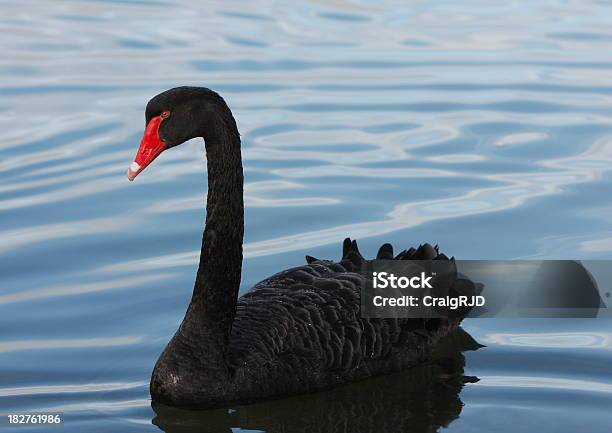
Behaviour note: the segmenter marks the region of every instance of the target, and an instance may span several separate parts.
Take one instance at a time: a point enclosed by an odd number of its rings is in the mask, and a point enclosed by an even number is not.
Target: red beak
[[[146,128],[134,161],[128,169],[127,174],[128,179],[131,181],[153,161],[158,156],[167,148],[166,144],[159,138],[159,127],[164,118],[160,115],[155,117],[150,120]]]

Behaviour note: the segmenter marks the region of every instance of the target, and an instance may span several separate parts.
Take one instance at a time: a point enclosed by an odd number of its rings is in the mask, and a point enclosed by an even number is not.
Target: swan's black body
[[[354,241],[345,240],[342,260],[336,263],[307,257],[308,264],[281,272],[259,283],[239,299],[237,295],[241,274],[243,227],[243,182],[239,135],[231,112],[221,97],[208,89],[183,87],[167,91],[153,98],[147,106],[147,122],[167,109],[171,114],[159,129],[159,135],[170,148],[198,135],[205,138],[209,185],[206,221],[200,261],[193,296],[183,322],[157,362],[152,375],[150,389],[154,401],[176,406],[209,408],[325,389],[335,385],[406,368],[423,362],[438,339],[459,325],[461,317],[447,320],[393,319],[368,319],[360,317],[360,289],[364,281],[357,272],[362,258]],[[429,244],[400,253],[395,259],[448,259]],[[388,243],[379,250],[379,258],[393,259],[393,250]]]
[[[171,407],[154,402],[150,405],[157,415],[151,422],[167,433],[220,433],[230,433],[237,430],[262,431],[269,433],[344,433],[348,432],[371,433],[442,433],[446,427],[459,417],[464,406],[460,394],[465,383],[478,382],[478,377],[464,376],[465,358],[462,352],[476,350],[482,347],[460,328],[440,340],[427,363],[396,373],[339,386],[324,392],[242,406],[233,406],[231,411],[223,410],[194,411]]]

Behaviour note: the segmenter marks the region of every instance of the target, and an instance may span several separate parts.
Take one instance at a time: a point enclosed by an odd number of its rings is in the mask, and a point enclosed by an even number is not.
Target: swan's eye
[[[161,118],[164,119],[168,118],[170,115],[170,111],[163,111],[161,114]]]

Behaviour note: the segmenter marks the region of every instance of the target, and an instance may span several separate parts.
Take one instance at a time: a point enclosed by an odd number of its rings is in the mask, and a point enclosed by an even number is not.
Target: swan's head
[[[221,97],[216,93],[206,88],[198,87],[178,87],[161,93],[150,100],[147,105],[145,114],[146,126],[137,154],[127,173],[128,179],[131,181],[165,150],[183,143],[189,139],[206,135],[207,125],[214,124],[213,118],[218,117],[220,107],[228,108]]]

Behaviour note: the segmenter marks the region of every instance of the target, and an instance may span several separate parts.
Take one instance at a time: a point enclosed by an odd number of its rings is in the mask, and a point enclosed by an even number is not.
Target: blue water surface
[[[242,417],[224,418],[228,413],[165,415],[152,410],[147,384],[155,360],[181,320],[191,293],[201,239],[206,185],[204,150],[200,139],[165,153],[132,184],[124,174],[134,156],[144,125],[144,107],[150,96],[179,85],[204,85],[221,92],[234,112],[242,136],[246,186],[245,258],[242,291],[271,273],[304,262],[304,255],[338,259],[344,236],[357,238],[365,255],[373,255],[380,244],[391,241],[398,250],[425,242],[438,243],[443,251],[462,259],[612,259],[612,174],[612,3],[605,1],[473,2],[263,1],[75,1],[31,2],[9,0],[2,2],[0,60],[0,412],[64,411],[64,432],[105,432],[176,431],[353,431],[432,431],[445,426],[449,432],[612,432],[612,322],[602,319],[529,320],[467,319],[463,327],[486,348],[466,354],[466,374],[479,377],[441,404],[447,416],[435,424],[424,409],[383,410],[369,402],[359,410],[334,406],[333,416],[320,407],[322,396],[274,402]],[[374,391],[387,388],[387,381],[353,387],[345,400]],[[390,413],[414,414],[407,425],[393,419]],[[415,388],[416,402],[429,387]],[[300,407],[313,408],[290,419]],[[18,431],[51,431],[46,426]]]

